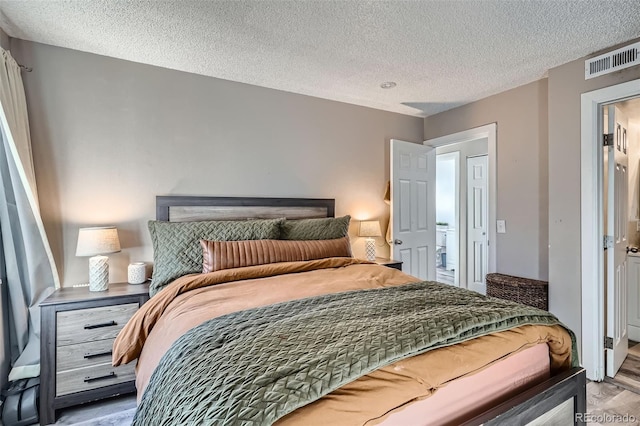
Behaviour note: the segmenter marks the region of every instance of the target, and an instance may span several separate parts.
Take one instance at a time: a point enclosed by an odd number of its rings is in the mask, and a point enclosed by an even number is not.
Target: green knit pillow
[[[280,226],[284,219],[275,219],[271,220],[223,221],[179,222],[149,221],[148,225],[154,250],[154,270],[150,287],[150,295],[152,296],[172,281],[184,275],[194,273],[201,273],[203,269],[203,253],[199,240],[226,241],[255,240],[262,239],[278,239],[280,235]]]
[[[281,232],[280,239],[287,240],[322,240],[342,238],[348,235],[350,215],[337,218],[325,218],[311,219],[289,220],[284,221],[281,226]]]

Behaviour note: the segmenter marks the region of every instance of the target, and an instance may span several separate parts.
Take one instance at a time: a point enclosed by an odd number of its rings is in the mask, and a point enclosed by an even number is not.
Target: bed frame
[[[156,201],[156,220],[177,222],[203,220],[232,220],[284,218],[293,219],[335,217],[335,199],[285,198],[261,198],[178,196],[157,196]]]
[[[585,425],[584,416],[586,412],[586,374],[584,368],[572,368],[553,377],[489,409],[464,423],[464,425],[525,425],[566,424]],[[335,200],[330,199],[214,197],[174,196],[158,196],[156,200],[156,216],[158,220],[171,221],[224,220],[286,217],[290,219],[325,217],[335,217]]]

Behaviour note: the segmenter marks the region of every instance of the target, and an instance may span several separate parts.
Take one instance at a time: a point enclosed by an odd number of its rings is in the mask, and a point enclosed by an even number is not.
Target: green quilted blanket
[[[347,292],[292,301],[238,312],[210,320],[192,329],[176,341],[160,362],[153,374],[134,418],[134,425],[269,425],[289,413],[376,369],[404,358],[487,334],[529,324],[558,325],[558,320],[548,312],[434,282],[421,282],[395,287]],[[575,338],[571,332],[573,343],[572,363],[577,366]]]

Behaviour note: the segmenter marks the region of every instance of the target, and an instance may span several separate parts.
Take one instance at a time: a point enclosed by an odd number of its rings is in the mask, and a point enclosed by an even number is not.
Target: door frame
[[[435,148],[455,143],[463,143],[486,138],[488,142],[488,169],[489,173],[488,180],[489,214],[488,221],[489,243],[488,252],[489,256],[487,273],[491,273],[496,272],[497,248],[497,232],[496,228],[497,210],[497,123],[491,123],[482,126],[424,141],[423,144]]]
[[[603,127],[599,109],[602,105],[640,96],[640,79],[630,81],[581,94],[581,151],[580,156],[581,210],[581,293],[582,363],[590,380],[602,381],[605,375],[604,341],[605,333],[605,307],[604,260],[603,239],[604,235],[603,222],[603,152],[599,133]]]

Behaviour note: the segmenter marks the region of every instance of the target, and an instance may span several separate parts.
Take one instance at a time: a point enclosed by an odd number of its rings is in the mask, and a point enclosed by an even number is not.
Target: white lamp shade
[[[361,221],[360,224],[359,236],[364,237],[378,237],[382,235],[379,221]]]
[[[106,227],[102,227],[80,228],[79,232],[76,252],[76,256],[93,256],[119,252],[121,248],[118,236],[117,229],[113,226]]]

